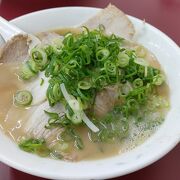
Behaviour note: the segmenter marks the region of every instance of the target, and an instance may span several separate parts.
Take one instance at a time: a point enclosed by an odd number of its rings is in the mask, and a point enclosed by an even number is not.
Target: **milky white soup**
[[[15,142],[22,150],[45,157],[74,161],[93,159],[105,158],[126,152],[141,144],[155,132],[164,121],[169,105],[169,89],[165,81],[165,76],[156,58],[146,49],[143,46],[127,41],[115,36],[108,36],[103,34],[102,30],[96,30],[90,31],[86,30],[82,32],[77,29],[61,29],[54,31],[57,33],[48,32],[39,34],[40,39],[44,39],[42,45],[33,49],[30,55],[25,62],[13,63],[2,63],[0,66],[0,129]]]

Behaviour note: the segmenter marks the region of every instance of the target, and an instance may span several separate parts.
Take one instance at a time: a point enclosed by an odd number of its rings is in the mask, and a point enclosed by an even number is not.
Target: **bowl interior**
[[[142,44],[154,53],[157,57],[167,76],[167,81],[170,88],[170,99],[171,107],[165,121],[158,131],[144,143],[131,151],[121,155],[101,160],[91,161],[84,161],[73,163],[41,158],[31,154],[29,154],[19,150],[15,144],[0,132],[0,160],[5,163],[15,168],[28,173],[48,178],[57,179],[100,179],[113,177],[123,175],[132,172],[148,165],[160,158],[175,146],[180,141],[180,113],[178,112],[180,108],[180,98],[179,94],[180,90],[180,75],[179,71],[180,67],[180,49],[174,42],[161,32],[147,23],[145,24],[140,20],[133,17],[129,17],[135,26],[137,32],[136,37],[137,41]],[[99,11],[99,9],[82,7],[69,7],[65,8],[58,8],[41,11],[33,13],[15,19],[11,22],[13,23],[27,32],[34,33],[62,27],[69,27],[76,26],[95,14]]]

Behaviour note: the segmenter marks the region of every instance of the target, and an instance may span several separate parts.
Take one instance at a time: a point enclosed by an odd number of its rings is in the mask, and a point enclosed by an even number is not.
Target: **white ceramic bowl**
[[[157,132],[144,143],[131,151],[118,156],[100,160],[90,161],[83,161],[75,163],[61,161],[43,158],[21,151],[15,143],[14,143],[0,132],[0,160],[10,166],[21,171],[46,178],[55,179],[104,179],[123,175],[140,169],[154,162],[159,159],[171,150],[180,140],[180,49],[170,38],[160,31],[147,23],[144,25],[141,20],[133,17],[129,17],[135,26],[137,32],[137,40],[149,49],[156,55],[166,74],[168,83],[170,88],[170,98],[171,108],[163,124]],[[34,33],[60,27],[64,27],[75,26],[79,24],[95,14],[100,10],[100,9],[83,7],[67,7],[63,8],[57,8],[40,11],[22,16],[11,21],[19,27],[28,32]]]

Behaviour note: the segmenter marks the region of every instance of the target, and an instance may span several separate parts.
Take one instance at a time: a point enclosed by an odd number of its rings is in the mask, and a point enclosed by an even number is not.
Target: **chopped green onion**
[[[37,73],[39,72],[37,71],[39,71],[37,66],[35,62],[32,60],[28,60],[27,63],[28,64],[30,69],[31,69],[32,72]]]
[[[28,80],[37,75],[36,74],[36,73],[32,71],[28,63],[29,62],[24,62],[26,63],[22,64],[21,68],[20,66],[20,70],[19,74],[20,78],[24,80]]]
[[[42,78],[41,78],[40,85],[41,87],[44,83],[44,79]]]
[[[76,124],[81,124],[82,122],[82,116],[80,112],[78,113],[74,113],[70,118],[70,120],[73,122],[71,123],[78,125]]]
[[[123,53],[119,53],[118,56],[117,62],[117,66],[121,67],[121,68],[125,67],[129,65],[129,59],[130,59],[128,55]]]
[[[99,50],[96,52],[96,57],[98,61],[104,61],[109,57],[110,53],[108,49],[104,48]]]
[[[57,83],[53,86],[52,91],[53,95],[56,100],[58,100],[62,97],[62,93],[61,93],[59,84]]]
[[[83,80],[84,81],[79,81],[78,84],[78,88],[81,89],[86,90],[91,88],[91,83],[87,81]]]
[[[31,58],[36,64],[39,70],[44,70],[44,69],[46,66],[48,62],[47,54],[46,53],[43,49],[36,47],[32,49],[31,52]]]
[[[61,94],[60,86],[57,80],[53,81],[51,81],[47,90],[46,95],[49,102],[50,106],[54,106],[54,104],[60,101],[62,97],[62,92]]]
[[[73,45],[74,41],[74,38],[72,33],[67,33],[65,36],[64,41],[63,39],[63,44],[67,46],[69,48]]]
[[[142,87],[143,85],[143,80],[139,78],[138,78],[134,80],[133,83],[134,88]]]
[[[69,61],[67,66],[72,69],[73,68],[77,67],[78,66],[79,66],[78,62],[75,60],[73,59]]]
[[[104,67],[107,74],[115,76],[117,74],[117,70],[116,66],[113,62],[109,61],[107,61],[104,63]]]
[[[31,103],[33,99],[32,95],[29,91],[25,90],[21,90],[23,91],[17,91],[15,95],[14,96],[14,104],[17,106],[26,107],[24,106],[29,106]]]
[[[78,88],[77,87],[77,92],[80,97],[82,101],[88,101],[89,100],[89,96],[88,98],[82,91],[84,90],[82,90]]]
[[[49,129],[59,127],[63,127],[69,124],[69,121],[65,114],[63,114],[60,116],[59,117],[58,113],[53,112],[49,112],[44,110],[44,111],[49,117],[48,122],[49,123],[45,125],[45,128]]]
[[[105,75],[101,75],[99,76],[95,79],[93,79],[94,83],[96,86],[97,87],[105,87],[107,84],[107,77]]]
[[[20,149],[24,150],[24,151],[37,154],[42,157],[46,157],[49,156],[50,152],[49,148],[46,145],[45,141],[41,139],[34,139],[30,138],[32,139],[27,139],[22,141],[19,145]]]
[[[130,110],[134,110],[138,109],[138,102],[134,99],[131,99],[127,100],[127,105]]]
[[[159,74],[153,77],[153,84],[158,86],[162,84],[165,80],[164,75],[160,74]]]
[[[52,119],[58,119],[59,118],[58,114],[53,112],[49,112],[45,110],[43,111],[48,115],[50,115],[48,116]]]
[[[62,41],[64,41],[60,38],[55,38],[57,39],[54,39],[52,43],[54,51],[57,53],[60,53],[60,51],[63,45]]]

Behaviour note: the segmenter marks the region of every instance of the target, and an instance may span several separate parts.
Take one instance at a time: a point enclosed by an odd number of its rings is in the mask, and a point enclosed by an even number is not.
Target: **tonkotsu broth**
[[[5,134],[6,134],[17,143],[19,143],[21,139],[25,137],[30,137],[24,133],[24,129],[23,129],[28,117],[32,114],[36,106],[30,108],[24,109],[26,108],[20,108],[13,106],[13,95],[17,90],[21,89],[22,81],[18,79],[16,72],[18,68],[18,64],[1,64],[0,67],[0,110],[1,108],[0,115],[0,126]],[[121,141],[114,143],[95,143],[91,142],[88,132],[86,127],[78,127],[78,130],[81,136],[84,143],[84,150],[76,150],[74,147],[74,153],[76,154],[76,158],[72,160],[94,159],[103,158],[119,154],[127,151],[133,148],[142,143],[149,137],[154,133],[157,128],[157,126],[151,129],[148,129],[140,127],[135,127],[134,125],[130,125],[133,126],[129,136]],[[162,96],[167,98],[168,100],[169,90],[168,86],[165,83],[162,87],[158,88],[158,93]],[[78,33],[80,30],[65,28],[67,29],[60,29],[53,31],[62,35],[68,32]],[[159,64],[155,61],[152,62],[155,63],[150,65],[159,68]],[[51,147],[51,142],[47,144]],[[53,142],[57,140],[56,136]],[[154,57],[149,57],[152,58]]]

